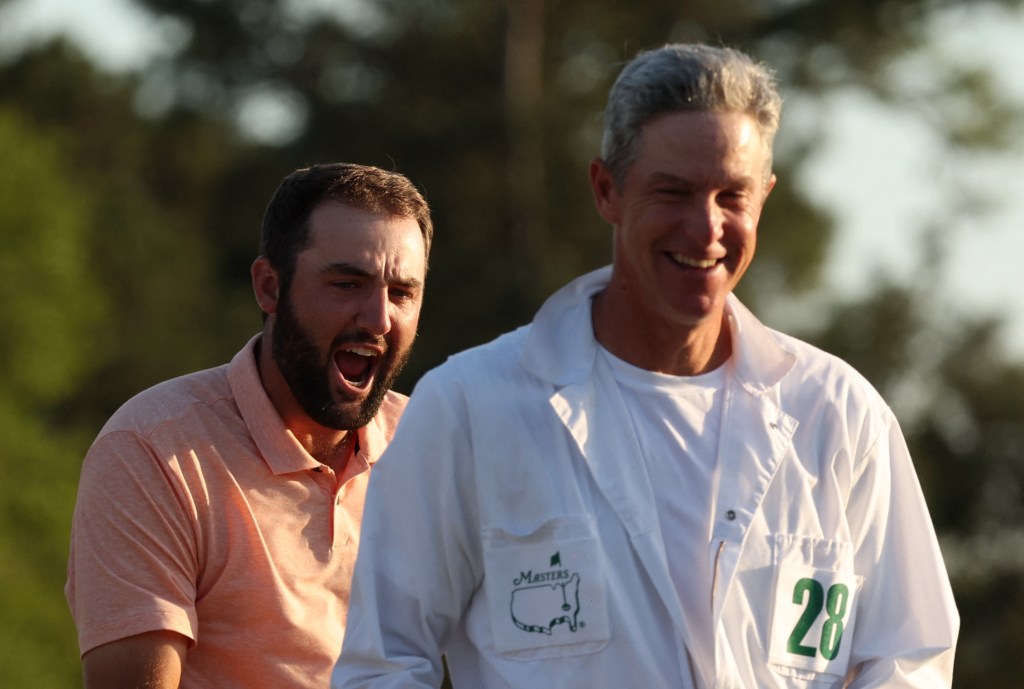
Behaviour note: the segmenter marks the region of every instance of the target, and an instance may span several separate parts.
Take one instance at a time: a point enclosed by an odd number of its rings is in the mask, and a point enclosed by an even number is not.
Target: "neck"
[[[309,418],[301,408],[272,358],[269,345],[269,333],[265,330],[262,338],[256,345],[257,366],[263,386],[285,425],[304,449],[315,459],[340,473],[347,462],[355,432],[325,428]]]
[[[607,290],[593,298],[592,321],[596,340],[606,349],[617,357],[637,367],[670,375],[687,376],[699,375],[719,368],[731,356],[731,339],[723,315],[692,326],[663,322],[657,323],[645,318],[642,323],[630,322],[630,309],[615,309]]]
[[[355,431],[346,431],[339,439],[336,434],[329,437],[320,436],[307,438],[307,442],[302,442],[303,445],[312,456],[323,464],[331,467],[337,475],[341,475],[352,452],[353,440],[355,436]]]

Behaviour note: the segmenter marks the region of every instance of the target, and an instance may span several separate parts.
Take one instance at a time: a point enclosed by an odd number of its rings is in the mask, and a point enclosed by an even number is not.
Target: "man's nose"
[[[391,328],[389,291],[385,289],[370,290],[362,302],[357,317],[357,325],[374,334],[379,336],[387,334]]]
[[[713,195],[709,195],[694,206],[690,222],[691,232],[705,245],[709,245],[718,241],[724,233],[722,229],[724,220],[722,209]]]

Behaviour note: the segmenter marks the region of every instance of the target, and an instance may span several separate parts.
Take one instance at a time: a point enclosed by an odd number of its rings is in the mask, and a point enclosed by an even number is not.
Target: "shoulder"
[[[742,385],[756,395],[768,393],[779,396],[779,401],[787,411],[793,410],[804,414],[824,411],[837,406],[842,407],[888,409],[872,384],[848,363],[836,356],[803,340],[765,325],[735,298],[730,303],[734,341],[734,360],[738,378]]]
[[[796,386],[835,398],[854,397],[865,403],[887,406],[879,392],[864,375],[843,359],[816,346],[795,337],[773,330],[771,332],[781,346],[795,354],[795,362],[789,383],[790,387]]]
[[[730,319],[734,341],[734,356],[740,379],[749,387],[762,390],[779,386],[784,395],[808,391],[811,395],[852,394],[877,402],[882,400],[868,380],[844,360],[801,339],[775,329],[763,323],[737,299],[733,298],[729,301]]]
[[[451,356],[442,364],[424,376],[438,382],[454,384],[480,382],[482,377],[491,382],[512,376],[520,375],[523,370],[520,361],[527,336],[533,325],[527,325],[502,335],[487,343],[470,348]]]
[[[779,401],[781,408],[799,423],[798,435],[807,441],[832,447],[849,447],[854,457],[866,457],[881,440],[899,429],[899,424],[891,408],[873,384],[850,364],[838,357],[815,346],[791,336],[775,333],[780,344],[795,355],[793,368],[779,383]]]
[[[228,365],[223,365],[214,368],[192,373],[162,382],[142,391],[124,403],[110,418],[100,432],[100,436],[119,431],[129,431],[142,436],[148,435],[158,428],[174,423],[190,415],[197,409],[212,409],[223,401],[233,399],[227,376]]]
[[[411,395],[405,417],[435,419],[451,416],[453,424],[467,418],[490,414],[522,402],[524,398],[538,391],[550,395],[550,386],[529,373],[521,364],[523,345],[529,326],[524,327],[502,335],[492,341],[452,355],[443,363],[424,374],[417,383]]]
[[[82,463],[77,501],[95,512],[115,503],[140,514],[152,509],[189,512],[191,485],[201,486],[200,491],[208,489],[211,464],[207,458],[221,456],[221,449],[206,453],[204,449],[216,447],[218,439],[225,437],[224,418],[238,418],[237,409],[224,413],[223,401],[231,397],[226,378],[226,365],[168,380],[142,391],[123,404],[106,423],[90,446]],[[241,456],[238,446],[222,452],[224,456]]]

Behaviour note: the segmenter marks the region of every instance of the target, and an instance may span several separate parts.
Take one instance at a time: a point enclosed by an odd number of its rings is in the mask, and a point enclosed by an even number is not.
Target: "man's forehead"
[[[390,261],[383,263],[371,261],[364,262],[344,260],[327,262],[319,269],[322,273],[340,276],[358,277],[370,279],[382,278],[389,282],[416,287],[423,285],[423,274],[417,275],[412,267],[401,261]]]
[[[426,271],[425,245],[417,222],[411,218],[390,218],[381,215],[364,222],[347,223],[331,222],[313,226],[307,244],[297,257],[300,262],[317,273],[381,278],[391,282],[400,281],[405,282],[422,281]]]
[[[644,126],[636,157],[632,162],[627,172],[637,172],[644,180],[665,181],[695,181],[694,176],[706,175],[720,168],[719,173],[730,177],[761,176],[763,168],[771,159],[756,120],[743,113],[682,111],[671,113]]]
[[[423,242],[422,230],[414,217],[383,212],[374,212],[332,201],[323,203],[313,210],[310,217],[310,244],[317,239],[348,239],[358,241],[365,236],[375,234],[385,239],[391,236],[398,239],[404,239],[404,235],[415,235]]]

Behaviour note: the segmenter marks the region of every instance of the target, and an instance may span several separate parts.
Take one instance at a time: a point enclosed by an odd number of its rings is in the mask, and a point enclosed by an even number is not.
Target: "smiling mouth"
[[[692,257],[679,253],[670,253],[669,256],[674,262],[684,267],[695,268],[705,270],[715,267],[720,261],[720,259],[700,259]]]
[[[372,380],[382,356],[382,352],[377,349],[366,346],[350,345],[338,349],[334,356],[334,361],[339,372],[347,384],[356,389],[362,390],[366,388]]]

